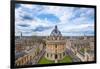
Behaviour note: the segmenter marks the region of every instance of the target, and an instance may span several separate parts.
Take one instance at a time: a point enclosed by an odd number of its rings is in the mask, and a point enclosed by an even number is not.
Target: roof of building
[[[57,26],[57,24],[51,33],[50,36],[62,36],[61,32],[58,30]]]
[[[21,57],[25,55],[26,54],[28,53],[26,53],[22,51],[23,52],[16,52],[15,55],[15,60],[16,60]]]

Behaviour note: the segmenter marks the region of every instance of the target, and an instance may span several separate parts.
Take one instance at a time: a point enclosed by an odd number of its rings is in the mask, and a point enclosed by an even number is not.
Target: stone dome
[[[59,37],[57,36],[62,36],[61,32],[58,30],[57,26],[57,24],[51,33],[50,36],[52,36],[57,37],[55,36]]]

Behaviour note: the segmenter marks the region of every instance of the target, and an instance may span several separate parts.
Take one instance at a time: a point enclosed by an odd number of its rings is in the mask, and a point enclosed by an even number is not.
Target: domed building
[[[55,27],[51,33],[50,36],[49,35],[46,39],[46,49],[45,58],[49,60],[55,61],[56,64],[59,60],[61,60],[65,57],[66,53],[65,54],[66,48],[66,42],[62,36],[61,32],[58,30],[57,26],[55,26]]]

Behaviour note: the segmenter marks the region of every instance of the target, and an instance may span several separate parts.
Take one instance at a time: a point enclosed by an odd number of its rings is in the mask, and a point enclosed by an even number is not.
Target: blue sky
[[[15,35],[19,36],[21,31],[22,32],[24,36],[35,36],[33,35],[42,36],[46,36],[50,35],[51,31],[53,30],[55,25],[57,25],[59,30],[60,30],[63,36],[83,36],[84,34],[88,36],[94,35],[94,9],[92,8],[88,8],[72,7],[68,7],[52,6],[39,5],[25,4],[16,4],[15,9]]]

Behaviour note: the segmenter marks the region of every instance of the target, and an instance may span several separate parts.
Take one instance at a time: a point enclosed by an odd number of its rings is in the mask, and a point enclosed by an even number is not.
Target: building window
[[[55,37],[55,40],[57,40],[57,37]]]
[[[66,53],[63,53],[63,57],[65,54]]]
[[[52,53],[51,56],[52,58]]]
[[[56,60],[58,56],[56,55],[58,54],[55,54],[55,58]]]
[[[62,56],[61,55],[63,54],[60,54],[60,59]]]
[[[47,52],[47,56],[48,58],[48,54]]]
[[[57,44],[56,43],[55,48],[57,48]]]

